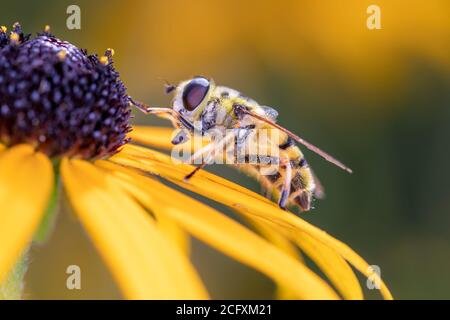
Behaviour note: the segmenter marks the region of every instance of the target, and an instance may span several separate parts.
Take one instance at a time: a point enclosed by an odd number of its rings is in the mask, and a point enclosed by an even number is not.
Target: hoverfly
[[[170,118],[176,128],[181,129],[171,142],[175,145],[186,142],[191,134],[203,134],[212,128],[227,132],[222,139],[214,141],[200,150],[196,151],[191,160],[205,154],[209,157],[219,148],[223,148],[225,144],[234,143],[239,148],[243,140],[250,139],[251,133],[261,129],[270,129],[278,132],[276,141],[272,141],[271,135],[267,136],[267,143],[276,144],[279,151],[277,158],[270,160],[279,164],[276,171],[269,175],[259,174],[262,164],[246,163],[235,163],[236,167],[257,178],[265,190],[270,193],[283,210],[290,205],[299,207],[302,212],[310,210],[313,197],[322,198],[324,194],[322,186],[304,158],[303,154],[295,143],[297,142],[344,170],[351,173],[351,169],[325,152],[276,123],[278,114],[276,110],[270,107],[260,105],[255,101],[228,87],[215,85],[214,81],[201,76],[198,76],[175,85],[166,84],[166,93],[174,92],[172,108],[164,108],[152,107],[131,100],[132,103],[144,113],[162,115]],[[206,160],[185,177],[185,181],[189,180],[199,170],[208,165]],[[195,123],[201,123],[201,129],[196,128]]]

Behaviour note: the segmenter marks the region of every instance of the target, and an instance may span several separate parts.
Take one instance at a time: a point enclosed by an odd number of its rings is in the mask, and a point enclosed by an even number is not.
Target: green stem
[[[0,300],[18,300],[22,299],[22,295],[24,287],[24,277],[27,269],[28,263],[28,248],[25,252],[21,257],[15,266],[10,272],[6,279],[0,286]]]
[[[34,236],[34,242],[40,244],[44,244],[48,239],[55,226],[56,218],[57,214],[59,210],[58,203],[59,205],[60,191],[61,187],[59,169],[59,162],[53,162],[54,170],[54,176],[55,178],[52,193],[45,213],[39,227]]]

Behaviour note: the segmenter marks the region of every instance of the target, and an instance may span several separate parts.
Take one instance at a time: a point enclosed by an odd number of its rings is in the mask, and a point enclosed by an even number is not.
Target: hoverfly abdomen
[[[279,148],[283,150],[285,150],[294,145],[295,143],[293,139],[289,137],[288,137],[286,141],[286,142],[283,143],[279,145]]]
[[[277,132],[277,134],[272,134],[271,137],[278,146],[278,153],[277,162],[273,161],[259,161],[258,166],[254,165],[251,169],[248,165],[240,168],[247,173],[251,171],[256,175],[263,186],[273,199],[279,203],[281,207],[291,206],[295,206],[299,207],[301,211],[308,211],[311,207],[312,198],[315,188],[314,178],[310,169],[302,153],[291,138],[282,132]],[[267,175],[257,173],[263,171],[260,169],[273,164],[279,164],[277,171]],[[259,160],[264,159],[263,155],[258,157]]]
[[[302,191],[299,195],[294,198],[294,202],[303,210],[301,211],[309,211],[311,208],[312,197],[312,193],[306,191]]]
[[[279,173],[281,172],[278,172],[274,173],[275,174],[265,176],[265,178],[269,180],[270,183],[274,184],[279,181],[282,177],[283,176]]]

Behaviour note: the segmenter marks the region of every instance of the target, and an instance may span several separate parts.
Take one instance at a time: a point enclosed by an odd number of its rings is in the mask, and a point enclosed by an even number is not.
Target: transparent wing
[[[280,130],[285,133],[293,139],[307,148],[312,151],[319,155],[328,161],[334,164],[349,173],[352,173],[352,170],[341,162],[330,155],[324,151],[312,144],[296,135],[287,129],[279,125],[273,121],[252,111],[248,110],[244,108],[241,108],[240,111],[261,121],[265,122],[274,127]]]
[[[274,108],[267,106],[262,106],[260,107],[264,110],[265,116],[266,118],[270,119],[270,120],[275,122],[278,116],[278,110],[277,112]]]
[[[326,195],[325,192],[325,190],[322,183],[321,182],[318,178],[314,171],[310,168],[311,173],[312,173],[315,184],[314,196],[318,199],[324,199]]]

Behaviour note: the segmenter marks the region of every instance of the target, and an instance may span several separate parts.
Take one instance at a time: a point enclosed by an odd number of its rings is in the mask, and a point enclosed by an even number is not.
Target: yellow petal
[[[314,261],[316,265],[320,268],[340,292],[345,299],[363,299],[362,291],[358,280],[353,271],[345,260],[337,253],[314,238],[305,233],[298,234],[294,234],[288,229],[282,228],[275,224],[265,221],[261,221],[261,219],[248,214],[242,211],[236,210],[249,220],[252,225],[269,239],[283,250],[292,255],[298,255],[290,240],[298,245],[299,248]],[[290,292],[284,288],[279,288],[278,294],[284,299],[291,297]]]
[[[195,237],[239,261],[252,267],[269,276],[276,282],[288,287],[297,297],[305,299],[333,299],[338,297],[326,283],[303,264],[283,252],[270,243],[235,221],[207,206],[183,194],[172,189],[153,179],[147,178],[108,162],[100,161],[96,164],[102,166],[111,171],[116,170],[116,174],[123,182],[123,187],[149,209],[159,215],[165,215],[176,222]]]
[[[334,250],[330,248],[306,233],[303,233],[295,237],[296,242],[305,254],[309,256],[331,281],[343,296],[345,299],[363,299],[363,293],[360,284],[353,271],[345,260]]]
[[[167,237],[172,240],[175,245],[178,246],[185,255],[188,256],[190,255],[190,245],[191,245],[190,241],[189,234],[184,231],[176,222],[169,218],[165,215],[159,214],[159,212],[154,212],[157,226]]]
[[[249,214],[261,218],[261,221],[268,221],[290,230],[300,238],[302,231],[332,249],[354,266],[358,270],[367,277],[374,277],[381,282],[381,293],[387,299],[393,299],[391,294],[383,281],[373,274],[368,263],[345,244],[329,235],[325,232],[294,215],[289,212],[280,209],[277,205],[261,196],[247,189],[202,170],[197,173],[188,183],[183,182],[183,178],[193,170],[192,166],[181,164],[174,166],[170,157],[158,152],[140,147],[129,145],[124,148],[122,152],[111,159],[112,161],[134,167],[160,175],[165,178],[182,187]]]
[[[260,234],[263,236],[285,253],[303,262],[304,262],[303,258],[301,254],[297,248],[291,243],[291,241],[280,232],[269,227],[263,222],[259,222],[255,219],[247,218],[248,221],[252,226]],[[278,285],[275,294],[275,299],[288,300],[295,299],[295,295],[290,288],[282,285]]]
[[[24,145],[20,145],[4,151],[0,154],[0,282],[2,281],[20,256],[30,243],[36,230],[37,229],[45,211],[51,193],[53,181],[53,173],[52,164],[46,156],[33,150],[31,146]]]
[[[303,232],[301,233],[294,234],[288,229],[282,228],[272,223],[268,223],[281,234],[285,234],[290,239],[299,246],[299,247],[324,273],[339,291],[345,299],[363,299],[362,289],[353,271],[345,260],[334,250],[314,238]],[[260,220],[258,217],[256,221]]]
[[[0,152],[2,152],[5,148],[5,146],[4,145],[0,143]]]
[[[135,141],[145,143],[151,143],[157,147],[166,148],[170,145],[172,146],[170,137],[173,133],[174,129],[158,127],[160,128],[151,128],[155,130],[150,132],[148,127],[140,127],[138,126],[133,128],[133,131],[129,134]],[[164,215],[157,218],[157,224],[160,230],[164,232],[169,238],[173,240],[176,245],[188,256],[190,252],[190,240],[188,234],[183,230],[175,223],[172,220],[168,219]],[[159,139],[160,136],[164,136],[166,139]],[[145,137],[145,139],[140,140],[139,137]],[[135,135],[139,138],[135,139]]]
[[[248,221],[258,232],[260,234],[270,242],[282,250],[282,251],[296,259],[303,261],[300,253],[297,249],[285,235],[274,228],[267,226],[266,223],[259,221],[256,219],[250,219],[246,216]],[[236,212],[240,213],[237,209]]]
[[[70,200],[80,220],[93,240],[94,244],[106,262],[127,298],[134,299],[202,299],[207,298],[207,294],[193,267],[181,250],[159,230],[148,213],[116,185],[107,172],[85,161],[64,159],[61,166],[62,177]]]
[[[133,129],[128,135],[133,141],[145,144],[151,145],[158,148],[170,149],[173,145],[171,143],[171,138],[173,134],[174,130],[173,128],[157,127],[139,126],[133,126]]]
[[[181,150],[193,152],[210,142],[207,138],[201,138],[196,140],[191,138],[190,140],[185,143],[175,146],[171,142],[175,134],[178,130],[173,128],[159,127],[137,126],[133,126],[133,130],[127,135],[132,139],[133,142],[154,146],[153,147],[170,150],[176,148],[181,151]]]

